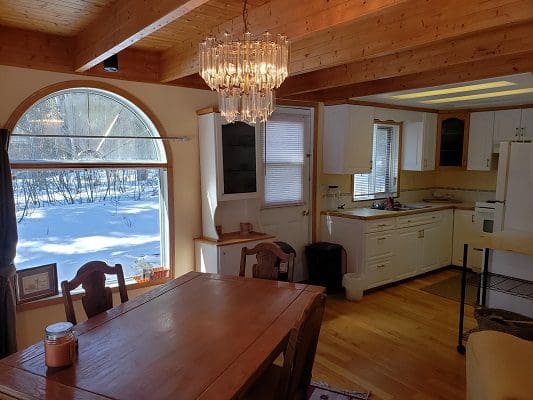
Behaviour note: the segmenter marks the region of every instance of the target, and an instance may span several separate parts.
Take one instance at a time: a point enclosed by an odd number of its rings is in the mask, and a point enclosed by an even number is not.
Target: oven
[[[495,226],[496,214],[496,209],[497,207],[496,202],[489,201],[487,202],[476,202],[475,207],[475,216],[476,220],[481,222],[482,231],[487,233],[491,233],[497,230]]]

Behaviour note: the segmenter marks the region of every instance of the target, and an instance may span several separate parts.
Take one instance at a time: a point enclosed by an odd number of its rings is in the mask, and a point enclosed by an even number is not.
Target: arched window
[[[143,281],[155,276],[160,277],[168,274],[169,260],[167,180],[167,157],[156,127],[141,109],[128,100],[109,91],[93,88],[73,88],[55,92],[37,101],[24,112],[13,129],[9,147],[17,214],[19,238],[15,263],[18,270],[56,262],[59,281],[73,278],[78,268],[87,261],[102,260],[109,264],[122,263],[126,277]]]

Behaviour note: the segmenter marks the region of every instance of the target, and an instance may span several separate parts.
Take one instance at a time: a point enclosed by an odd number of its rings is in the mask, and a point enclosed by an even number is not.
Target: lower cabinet
[[[347,271],[361,274],[365,279],[367,289],[379,286],[421,274],[451,264],[453,225],[453,209],[369,221],[339,217],[322,216],[322,240],[341,244],[347,250]]]
[[[452,264],[458,266],[462,266],[463,264],[464,244],[469,241],[469,239],[479,236],[482,232],[482,222],[476,219],[474,211],[466,210],[456,210],[454,216],[454,228],[453,247]],[[481,270],[483,251],[469,246],[468,261],[468,267],[472,268],[476,270]]]
[[[266,240],[250,241],[232,244],[221,244],[213,241],[203,240],[195,240],[195,249],[196,271],[203,272],[214,273],[224,275],[230,275],[239,276],[241,252],[243,247],[251,248]],[[252,265],[256,262],[254,257],[247,257],[246,272],[247,276],[251,276]],[[268,239],[271,241],[276,239]]]

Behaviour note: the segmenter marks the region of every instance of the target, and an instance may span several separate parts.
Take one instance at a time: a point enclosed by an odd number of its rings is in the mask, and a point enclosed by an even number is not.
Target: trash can
[[[339,292],[343,290],[342,285],[342,276],[346,269],[346,260],[344,248],[339,244],[324,242],[317,242],[306,246],[305,253],[309,276],[309,283],[313,285],[325,286],[328,294]]]
[[[363,278],[359,274],[353,273],[346,273],[343,277],[342,284],[345,289],[346,293],[346,298],[351,301],[358,301],[362,299],[363,295],[363,291],[365,286],[365,282]]]

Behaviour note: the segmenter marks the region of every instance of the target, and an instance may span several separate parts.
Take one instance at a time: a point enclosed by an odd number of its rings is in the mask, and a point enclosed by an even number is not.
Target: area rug
[[[311,382],[308,389],[308,400],[370,400],[370,392],[362,392],[350,391],[331,387],[324,382]]]
[[[461,272],[457,272],[454,276],[422,288],[420,289],[423,291],[443,297],[459,302],[460,302],[461,290]],[[473,306],[476,305],[477,295],[477,285],[467,285],[465,293],[465,303]],[[467,272],[467,278],[468,282],[473,283],[479,282],[479,273]]]

